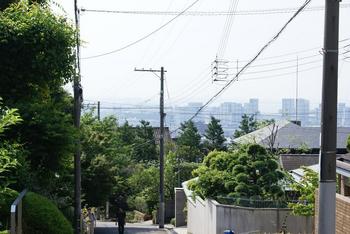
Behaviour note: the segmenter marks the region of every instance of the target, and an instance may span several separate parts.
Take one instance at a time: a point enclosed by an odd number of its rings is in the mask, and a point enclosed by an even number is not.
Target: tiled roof
[[[277,134],[274,146],[276,148],[300,148],[301,146],[305,146],[311,149],[315,149],[319,148],[320,144],[320,127],[302,127],[286,120],[276,121],[275,127],[278,128]],[[240,137],[233,140],[233,142],[238,143],[257,143],[266,147],[269,147],[269,138],[272,134],[273,124],[265,127]],[[337,134],[337,149],[345,149],[347,139],[350,134],[350,127],[339,127]]]
[[[317,154],[281,154],[279,157],[281,167],[286,170],[288,171],[300,168],[302,166],[310,166],[318,163],[319,157],[319,155]]]

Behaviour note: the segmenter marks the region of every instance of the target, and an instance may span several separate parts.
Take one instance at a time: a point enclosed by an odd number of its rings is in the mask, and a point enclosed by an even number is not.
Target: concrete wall
[[[350,198],[339,194],[336,194],[336,234],[341,234],[350,233],[350,212],[349,214],[350,208]],[[318,232],[318,191],[316,192],[315,207],[315,233],[317,234]]]
[[[313,227],[313,218],[309,217],[295,216],[290,213],[290,209],[250,208],[225,205],[219,204],[214,200],[209,199],[204,201],[199,198],[188,198],[187,207],[188,205],[188,221],[187,225],[188,229],[188,233],[195,234],[222,234],[224,230],[231,229],[238,233],[247,233],[251,232],[258,233],[276,233],[281,232],[283,224],[286,228],[287,233],[312,233]]]
[[[175,226],[178,227],[186,225],[186,216],[184,212],[184,209],[186,205],[186,199],[187,199],[185,194],[183,188],[175,188]]]

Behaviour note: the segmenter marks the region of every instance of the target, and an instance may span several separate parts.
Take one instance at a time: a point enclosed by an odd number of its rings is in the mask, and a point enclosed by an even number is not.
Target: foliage
[[[201,137],[193,121],[187,121],[183,123],[181,123],[179,136],[177,142],[180,145],[189,146],[195,148],[200,148],[200,143]]]
[[[72,27],[65,18],[52,14],[49,8],[29,1],[20,1],[3,10],[0,15],[0,64],[0,92],[6,105],[12,108],[17,108],[23,120],[21,124],[17,125],[5,134],[5,139],[9,141],[17,140],[21,142],[27,155],[25,159],[27,163],[26,181],[18,180],[17,187],[27,186],[34,190],[55,196],[62,191],[56,186],[57,182],[63,183],[61,187],[69,187],[70,181],[61,181],[65,174],[69,174],[72,167],[71,161],[75,134],[72,118],[72,98],[61,86],[72,80],[75,74],[74,66],[75,62],[74,48],[75,44],[75,33]]]
[[[158,159],[158,157],[156,149],[155,139],[152,126],[150,126],[150,123],[146,121],[142,120],[141,120],[139,125],[136,128],[136,133],[132,155],[133,159],[137,162],[143,161],[147,162],[150,161],[154,161]]]
[[[300,182],[294,181],[290,187],[300,195],[298,199],[301,202],[295,203],[291,203],[290,202],[289,207],[293,209],[293,214],[297,215],[308,216],[313,216],[315,211],[314,209],[315,197],[315,191],[318,187],[318,173],[309,168],[305,167],[302,167],[304,174]]]
[[[8,130],[10,126],[19,123],[21,120],[16,109],[9,109],[0,107],[0,140],[1,138],[0,147],[0,194],[2,194],[5,189],[13,182],[11,176],[12,173],[19,165],[17,158],[17,154],[20,146],[14,143],[10,143],[2,139],[4,134],[5,130]]]
[[[347,149],[349,153],[350,151],[350,137],[349,135],[347,142]]]
[[[239,137],[247,134],[256,130],[257,130],[257,123],[256,116],[254,115],[249,116],[246,114],[244,114],[240,123],[239,129],[234,132],[234,138],[238,138]]]
[[[198,162],[202,160],[203,155],[201,151],[202,150],[201,141],[201,137],[193,121],[186,121],[188,122],[181,123],[179,136],[177,140],[178,147],[176,151],[180,160],[190,162]]]
[[[124,133],[120,133],[116,118],[111,116],[99,121],[90,113],[86,113],[82,118],[81,128],[82,160],[82,186],[86,201],[89,206],[100,206],[110,199],[111,195],[116,191],[123,190],[120,192],[125,192],[125,185],[126,181],[125,176],[127,167],[130,163],[130,149],[124,146],[122,140]]]
[[[259,129],[270,125],[275,123],[275,120],[273,119],[265,119],[257,121],[257,129]]]
[[[129,206],[132,208],[136,208],[137,201],[144,201],[145,203],[141,205],[147,207],[146,212],[150,214],[157,206],[159,198],[159,170],[157,166],[153,165],[146,166],[142,164],[134,165],[134,170],[132,174],[128,179],[128,183],[132,191],[131,192],[132,196],[129,199]]]
[[[211,120],[208,125],[208,127],[205,132],[205,136],[206,140],[205,144],[207,148],[211,151],[215,149],[218,150],[224,150],[227,148],[223,145],[226,140],[224,136],[224,132],[220,123],[220,120],[217,119],[212,116],[211,115]]]
[[[69,222],[52,202],[46,198],[35,193],[28,192],[24,198],[23,203],[23,217],[24,221],[23,228],[24,233],[47,234],[45,233],[56,234],[70,234],[74,232],[71,225]]]
[[[197,194],[203,197],[231,196],[238,197],[253,197],[257,199],[276,199],[281,198],[284,194],[280,183],[285,177],[284,173],[278,169],[278,164],[274,156],[270,154],[262,147],[256,144],[242,146],[238,149],[232,152],[228,152],[214,151],[208,154],[204,159],[203,163],[198,169],[194,171],[194,175],[198,177],[197,181],[193,182],[190,187]]]

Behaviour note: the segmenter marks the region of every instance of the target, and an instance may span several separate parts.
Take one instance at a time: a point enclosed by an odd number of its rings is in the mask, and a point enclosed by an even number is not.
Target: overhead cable
[[[232,11],[187,11],[181,14],[187,16],[217,16],[238,15],[242,16],[247,15],[247,16],[254,15],[263,15],[280,14],[284,14],[294,12],[299,8],[276,8],[274,9],[252,10],[245,10],[230,12]],[[82,12],[103,13],[123,14],[142,15],[176,15],[181,12],[175,11],[151,11],[129,10],[114,10],[92,9],[88,9],[82,8],[81,10]],[[322,11],[324,10],[324,6],[316,6],[305,9],[306,12]],[[350,4],[341,4],[339,8],[350,8]]]
[[[146,39],[159,31],[164,28],[175,20],[182,15],[193,6],[201,0],[196,0],[192,3],[182,11],[180,12],[174,17],[156,29],[142,37],[137,40],[130,43],[120,48],[107,52],[95,55],[82,58],[83,59],[91,59],[100,57],[108,55],[119,52],[132,46]]]
[[[207,106],[216,98],[221,94],[235,81],[236,81],[241,74],[266,50],[281,34],[287,27],[306,7],[311,1],[312,0],[306,0],[303,4],[293,15],[283,26],[272,39],[265,44],[259,51],[245,66],[241,68],[239,72],[229,81],[213,96],[203,105],[199,108],[196,112],[189,120],[193,119]]]

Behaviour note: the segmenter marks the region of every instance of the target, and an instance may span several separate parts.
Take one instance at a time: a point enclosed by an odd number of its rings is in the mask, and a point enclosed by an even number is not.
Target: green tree
[[[289,203],[289,207],[293,209],[293,214],[297,215],[308,216],[313,216],[315,212],[314,208],[315,198],[315,192],[318,187],[318,173],[309,168],[305,167],[302,167],[304,174],[300,181],[299,182],[295,181],[292,183],[291,187],[299,196],[298,200],[300,201],[296,203]]]
[[[347,149],[349,153],[350,151],[350,137],[349,135],[347,142]]]
[[[224,196],[245,197],[257,199],[275,199],[283,197],[284,194],[280,182],[284,180],[285,174],[278,169],[278,164],[274,156],[270,154],[262,147],[256,144],[246,145],[232,152],[226,152],[214,151],[210,153],[204,158],[203,163],[198,169],[194,171],[194,175],[198,176],[198,180],[191,185],[191,188],[198,194],[203,197],[209,197]]]
[[[72,27],[65,18],[52,14],[49,8],[36,4],[31,4],[26,1],[19,1],[17,4],[13,4],[0,13],[0,90],[5,106],[18,109],[23,121],[6,133],[5,140],[18,139],[24,146],[28,154],[27,158],[31,167],[31,172],[28,176],[33,176],[32,183],[27,185],[33,190],[39,190],[44,193],[50,193],[58,189],[54,182],[61,179],[66,170],[70,170],[72,154],[74,146],[74,128],[72,122],[72,99],[62,86],[70,82],[75,75],[74,65],[75,61],[74,49],[75,45],[75,33]]]
[[[205,144],[210,151],[215,150],[213,149],[220,150],[225,150],[226,148],[224,144],[224,143],[226,140],[224,136],[224,132],[220,123],[220,120],[217,119],[212,116],[211,115],[211,120],[208,125],[208,127],[205,132],[204,137],[205,135],[206,140]]]
[[[129,208],[142,208],[145,213],[151,214],[153,210],[155,210],[157,206],[159,199],[159,170],[157,165],[146,165],[139,163],[133,166],[133,171],[131,175],[128,179],[128,183],[131,189],[131,194],[128,200]]]
[[[23,165],[21,165],[21,155],[23,155],[21,145],[15,142],[11,142],[4,140],[4,136],[5,132],[9,130],[14,125],[20,123],[21,119],[16,109],[10,109],[3,107],[0,99],[0,225],[0,231],[4,228],[7,229],[9,225],[9,213],[10,205],[18,194],[13,190],[11,188],[18,178],[16,175]]]
[[[244,114],[240,123],[239,129],[234,132],[234,138],[238,138],[239,137],[247,134],[256,130],[257,130],[258,126],[257,120],[255,115],[248,116],[247,114]]]
[[[153,129],[149,122],[144,120],[140,120],[140,125],[136,126],[136,135],[134,141],[134,145],[132,155],[133,155],[133,159],[137,162],[143,161],[145,162],[158,160],[158,156],[156,146],[154,134]]]
[[[123,142],[125,132],[123,127],[119,128],[116,118],[111,116],[107,117],[100,121],[96,118],[92,116],[92,113],[85,113],[82,118],[81,130],[82,156],[82,187],[85,198],[88,205],[101,206],[113,196],[118,191],[123,194],[128,192],[125,186],[128,174],[127,169],[131,161],[130,153],[131,154],[130,148]]]
[[[176,151],[178,158],[182,161],[194,162],[198,162],[202,160],[203,155],[201,151],[202,150],[201,141],[201,137],[193,121],[186,121],[188,122],[181,123],[179,136],[177,140],[177,143],[178,147]]]

